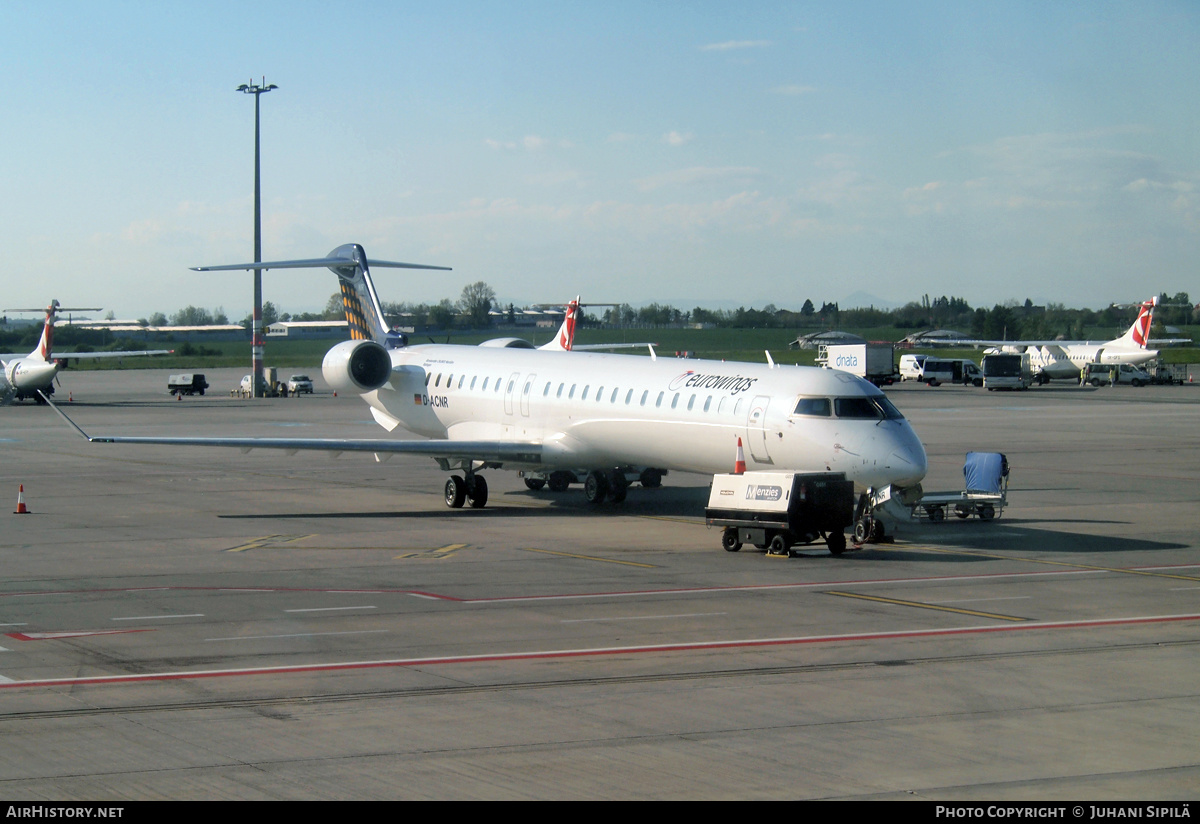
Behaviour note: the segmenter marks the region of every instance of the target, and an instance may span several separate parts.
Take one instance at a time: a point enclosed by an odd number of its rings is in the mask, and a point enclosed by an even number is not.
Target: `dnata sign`
[[[835,368],[848,367],[857,367],[859,364],[859,359],[857,355],[847,354],[849,355],[838,355],[835,359]]]

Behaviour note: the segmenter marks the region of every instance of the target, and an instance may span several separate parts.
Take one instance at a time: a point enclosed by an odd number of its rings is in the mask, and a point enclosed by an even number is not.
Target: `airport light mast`
[[[259,99],[262,94],[278,88],[275,84],[266,85],[264,76],[262,86],[252,82],[238,86],[237,91],[255,96],[254,198],[254,262],[261,262],[261,195],[260,172],[260,110]],[[262,326],[262,290],[261,269],[254,269],[254,299],[252,329],[252,351],[253,397],[262,398],[264,344],[264,338]]]

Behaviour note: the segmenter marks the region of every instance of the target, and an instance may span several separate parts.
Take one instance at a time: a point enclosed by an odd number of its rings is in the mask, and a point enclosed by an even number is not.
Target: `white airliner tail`
[[[1147,349],[1154,310],[1159,302],[1159,297],[1155,296],[1141,304],[1138,316],[1133,324],[1122,337],[1109,342],[1109,344],[1127,348]]]
[[[57,310],[60,304],[57,300],[52,300],[46,308],[46,315],[41,337],[36,348],[28,355],[28,359],[41,362],[49,362],[51,358],[55,321]]]
[[[563,322],[555,338],[538,348],[543,350],[570,351],[574,345],[576,322],[579,306],[579,297],[577,296],[574,300],[568,303]]]
[[[326,258],[293,260],[199,267],[194,267],[194,271],[265,270],[287,268],[328,268],[338,276],[342,294],[344,309],[353,340],[374,340],[382,344],[388,341],[388,333],[381,305],[369,272],[370,265],[380,267],[450,271],[450,267],[446,267],[376,260],[369,262],[362,246],[358,244],[346,244],[335,248]]]

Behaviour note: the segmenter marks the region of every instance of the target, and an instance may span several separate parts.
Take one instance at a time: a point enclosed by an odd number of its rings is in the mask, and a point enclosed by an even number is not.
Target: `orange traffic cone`
[[[23,483],[19,488],[17,507],[13,514],[31,514],[23,500]]]
[[[73,392],[69,392],[68,402],[73,404]]]
[[[746,464],[744,456],[742,440],[739,435],[737,441],[736,456],[735,461],[734,474],[738,475],[746,473]]]

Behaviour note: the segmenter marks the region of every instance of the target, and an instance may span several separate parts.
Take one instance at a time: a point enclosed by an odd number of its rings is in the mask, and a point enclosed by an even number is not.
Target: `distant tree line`
[[[953,296],[931,297],[927,294],[896,309],[865,307],[842,310],[836,302],[822,302],[819,309],[811,299],[805,299],[798,310],[782,309],[770,303],[760,309],[740,307],[733,310],[711,310],[696,306],[688,312],[660,302],[634,309],[629,303],[613,307],[596,316],[581,312],[580,325],[639,326],[676,326],[699,325],[726,328],[833,329],[868,329],[891,328],[906,332],[930,329],[953,329],[986,339],[1047,339],[1060,336],[1072,339],[1085,338],[1087,329],[1119,327],[1131,323],[1138,306],[1109,307],[1098,311],[1068,308],[1058,302],[1036,307],[1030,299],[996,304],[992,308],[972,307],[964,298]],[[488,328],[493,322],[492,310],[497,307],[495,291],[481,280],[464,287],[458,301],[445,298],[436,303],[386,302],[382,304],[389,325],[441,328]],[[1188,293],[1164,295],[1155,316],[1156,324],[1185,325],[1200,323],[1200,312],[1192,305]],[[280,313],[270,301],[263,302],[263,325],[281,321],[341,320],[345,317],[341,292],[331,295],[322,313]],[[228,324],[225,312],[189,306],[168,317],[157,312],[144,322],[154,326]],[[514,323],[517,308],[510,303],[500,317]],[[241,323],[248,330],[252,322],[249,315]]]

